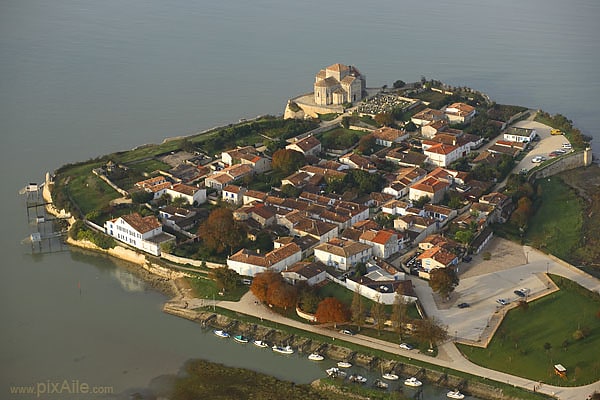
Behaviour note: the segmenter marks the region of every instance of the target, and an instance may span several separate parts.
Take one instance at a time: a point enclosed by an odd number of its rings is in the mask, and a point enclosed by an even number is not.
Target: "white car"
[[[539,163],[546,160],[547,159],[543,156],[538,156],[534,157],[531,161],[533,163]]]
[[[352,336],[353,335],[355,334],[351,331],[346,329],[343,329],[339,331],[339,333]]]
[[[501,298],[496,300],[500,305],[504,306],[508,304],[509,302],[506,300]]]
[[[406,343],[402,343],[398,346],[402,349],[408,350],[412,350],[413,348],[412,346]]]

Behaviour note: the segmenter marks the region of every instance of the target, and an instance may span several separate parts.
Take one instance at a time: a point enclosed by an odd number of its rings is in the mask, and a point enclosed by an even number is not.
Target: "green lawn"
[[[569,260],[575,249],[579,246],[582,235],[583,211],[583,203],[573,190],[563,183],[559,177],[538,180],[542,192],[542,202],[529,222],[525,238],[527,242],[562,259]]]
[[[94,210],[98,210],[107,205],[112,200],[122,196],[106,183],[90,172],[73,175],[67,186],[67,191],[78,206],[84,215]]]
[[[223,296],[219,295],[219,291],[214,281],[206,277],[202,274],[197,274],[198,278],[187,278],[194,291],[195,297],[212,300],[214,295],[214,300],[239,301],[244,294],[249,290],[249,286],[245,285],[240,285],[236,287],[236,289],[230,292],[226,292]]]
[[[600,296],[591,292],[564,278],[551,276],[562,290],[530,303],[528,310],[514,309],[509,312],[488,347],[484,349],[463,345],[459,346],[461,350],[471,361],[486,367],[554,385],[565,386],[576,386],[588,384],[600,379],[600,319],[596,315],[600,308]],[[553,365],[558,363],[567,368],[568,377],[565,381],[553,373]],[[573,339],[573,334],[577,329],[589,330],[588,336],[579,340]]]

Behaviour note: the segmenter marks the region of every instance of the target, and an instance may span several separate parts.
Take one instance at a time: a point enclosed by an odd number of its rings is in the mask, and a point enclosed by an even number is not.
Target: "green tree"
[[[442,298],[447,299],[451,293],[459,283],[459,279],[454,269],[454,268],[449,267],[447,268],[435,268],[430,271],[430,276],[429,285],[433,291],[440,294]]]
[[[413,205],[418,208],[422,208],[423,206],[431,201],[431,198],[428,196],[423,196],[413,202]]]
[[[131,192],[131,198],[133,202],[134,203],[139,204],[143,204],[149,202],[153,199],[154,194],[150,192],[146,192],[145,190],[137,190],[139,191],[135,191]]]
[[[454,239],[459,242],[465,245],[469,245],[473,239],[474,235],[473,231],[469,230],[458,230],[454,235]]]
[[[300,167],[306,164],[305,155],[295,150],[285,149],[280,149],[275,152],[272,157],[272,168],[277,171],[281,172],[285,174],[290,174],[295,171]]]
[[[388,112],[383,112],[376,114],[374,117],[374,119],[379,126],[392,126],[395,122],[392,114]]]
[[[209,275],[216,283],[219,290],[225,292],[225,291],[229,292],[234,290],[238,286],[240,279],[239,274],[235,271],[226,267],[216,268],[210,271]]]
[[[352,317],[352,322],[357,326],[359,331],[364,323],[366,311],[363,297],[360,292],[360,286],[358,286],[358,290],[354,291],[353,299],[351,305],[350,309]]]
[[[397,89],[401,88],[405,86],[405,82],[401,80],[396,80],[393,84],[393,88]]]
[[[352,187],[357,187],[361,194],[368,194],[374,192],[379,192],[383,187],[385,181],[383,177],[379,174],[375,173],[372,174],[366,171],[356,169],[352,169],[347,172],[346,178],[346,182]]]
[[[361,154],[367,155],[371,154],[375,148],[376,144],[376,140],[373,134],[369,134],[362,136],[359,140],[357,149]]]
[[[289,184],[288,184],[281,186],[281,192],[287,197],[291,198],[295,198],[299,196],[299,195],[302,191],[302,189],[301,189]]]

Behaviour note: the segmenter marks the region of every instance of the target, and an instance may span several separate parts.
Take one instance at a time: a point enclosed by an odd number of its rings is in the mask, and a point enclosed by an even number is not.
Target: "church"
[[[337,63],[319,71],[315,78],[314,89],[314,102],[318,105],[324,106],[331,105],[340,105],[346,103],[353,103],[359,101],[363,98],[363,93],[366,93],[366,77],[360,73],[356,67],[341,64]]]

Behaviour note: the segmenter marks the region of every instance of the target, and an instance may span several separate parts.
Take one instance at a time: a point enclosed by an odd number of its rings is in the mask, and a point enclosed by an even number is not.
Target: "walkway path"
[[[217,301],[216,304],[220,307],[285,325],[353,343],[449,368],[531,390],[538,384],[537,391],[562,400],[582,400],[595,391],[600,391],[600,381],[589,385],[577,387],[559,387],[543,384],[539,388],[539,382],[482,367],[471,362],[462,355],[453,342],[447,342],[440,346],[438,356],[434,357],[420,353],[415,350],[402,350],[395,344],[360,334],[350,336],[342,334],[334,330],[307,324],[281,316],[259,302],[250,291],[239,302]],[[523,274],[530,276],[540,273],[551,273],[564,276],[595,292],[600,290],[600,281],[558,260],[548,256],[534,249],[524,246],[523,250],[527,255],[527,264],[502,271],[491,272],[491,282],[501,286],[504,290],[512,292],[513,288],[506,288],[504,278],[516,274],[515,285],[522,285],[522,281],[517,277]],[[417,290],[424,299],[423,304],[428,314],[441,319],[443,310],[438,309],[430,291],[426,294],[426,288],[417,285]],[[482,274],[471,279],[482,279]],[[451,327],[448,332],[452,333]]]

